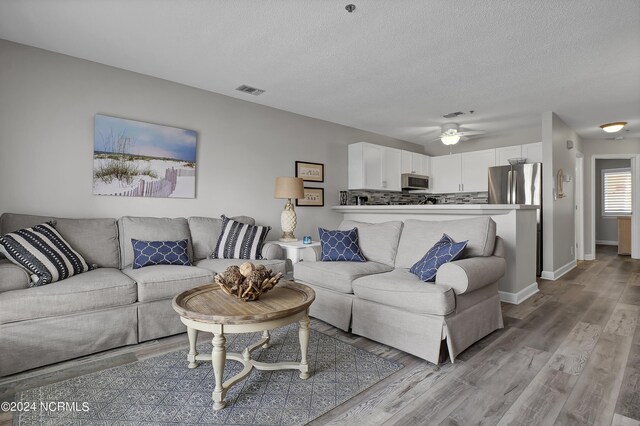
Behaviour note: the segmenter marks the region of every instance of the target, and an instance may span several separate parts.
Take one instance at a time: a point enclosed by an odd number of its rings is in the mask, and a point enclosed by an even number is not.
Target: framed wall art
[[[295,161],[295,176],[309,182],[324,182],[324,164],[298,161]]]
[[[322,207],[324,206],[324,188],[318,188],[304,187],[304,198],[296,199],[296,206]]]
[[[137,197],[182,198],[195,198],[196,178],[196,144],[197,136],[196,131],[96,114],[95,119],[93,169],[93,195],[103,195]]]

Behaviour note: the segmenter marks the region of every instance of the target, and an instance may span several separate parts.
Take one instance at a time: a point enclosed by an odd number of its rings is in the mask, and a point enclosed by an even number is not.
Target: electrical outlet
[[[575,247],[572,245],[570,249],[571,253],[569,253],[573,255],[575,252]]]

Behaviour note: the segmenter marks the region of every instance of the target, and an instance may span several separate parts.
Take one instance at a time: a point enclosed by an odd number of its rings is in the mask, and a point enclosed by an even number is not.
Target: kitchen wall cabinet
[[[430,167],[430,157],[422,154],[406,151],[401,151],[401,169],[402,173],[406,173],[422,175],[428,176]]]
[[[508,159],[524,157],[528,163],[542,162],[542,142],[520,145],[432,157],[421,154],[363,142],[349,145],[348,189],[359,189],[401,191],[401,174],[410,173],[429,176],[431,189],[427,192],[437,193],[483,192],[488,190],[487,168],[497,165],[508,165]]]
[[[349,145],[348,152],[348,189],[355,189],[386,190],[395,191],[401,191],[401,150],[363,142]]]
[[[461,155],[461,192],[481,192],[488,191],[488,168],[495,166],[495,149],[489,149],[480,151],[466,152]]]
[[[430,183],[433,193],[452,193],[461,191],[461,154],[452,154],[448,155],[431,157],[431,170]]]
[[[522,157],[526,158],[526,163],[534,163],[543,162],[542,149],[542,142],[537,142],[539,143],[534,143],[521,145],[522,149]]]
[[[522,158],[522,145],[514,145],[516,146],[503,147],[495,149],[495,165],[498,166],[509,165],[508,160],[514,158]]]

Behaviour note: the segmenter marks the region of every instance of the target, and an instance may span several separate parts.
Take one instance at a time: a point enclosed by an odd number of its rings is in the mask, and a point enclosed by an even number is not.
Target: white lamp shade
[[[299,199],[304,197],[304,184],[302,178],[288,177],[277,177],[275,185],[274,198],[283,199]]]
[[[456,134],[451,134],[453,135],[442,135],[441,138],[442,143],[446,145],[454,145],[460,140],[461,136]]]

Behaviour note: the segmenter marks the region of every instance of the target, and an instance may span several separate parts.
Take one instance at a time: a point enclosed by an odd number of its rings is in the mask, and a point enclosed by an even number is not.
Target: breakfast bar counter
[[[507,264],[507,271],[499,284],[501,301],[518,304],[539,291],[536,280],[536,240],[537,224],[536,213],[539,206],[531,205],[496,204],[437,204],[435,205],[361,205],[333,206],[333,210],[343,214],[345,220],[352,220],[371,223],[410,219],[432,221],[450,220],[475,217],[480,215],[489,216],[496,222],[497,235],[505,241],[505,257]]]

